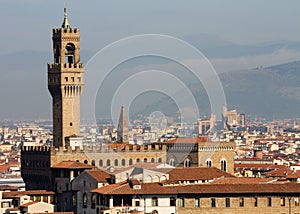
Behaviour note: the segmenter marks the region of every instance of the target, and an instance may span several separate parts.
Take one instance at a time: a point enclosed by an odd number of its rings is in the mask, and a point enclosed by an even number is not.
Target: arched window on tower
[[[129,165],[133,165],[133,160],[131,158],[129,161]]]
[[[221,170],[226,172],[227,168],[227,163],[225,159],[222,159],[221,162]]]
[[[209,158],[207,161],[206,159],[206,167],[212,167],[212,162]]]
[[[75,45],[72,43],[68,43],[65,48],[65,63],[68,63],[69,65],[74,63],[75,51]]]
[[[175,159],[173,158],[172,157],[169,161],[169,165],[174,166],[176,165]]]
[[[106,166],[110,166],[110,159],[107,159],[106,164]]]
[[[116,166],[117,168],[118,164],[118,159],[115,159],[114,162],[114,166]]]
[[[184,162],[184,167],[191,167],[191,163],[190,159],[186,159]]]

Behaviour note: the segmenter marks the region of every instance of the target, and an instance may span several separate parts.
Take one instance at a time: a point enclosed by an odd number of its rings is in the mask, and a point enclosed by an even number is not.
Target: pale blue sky
[[[109,0],[66,0],[71,27],[79,27],[81,31],[81,53],[95,53],[107,45],[122,38],[139,34],[164,34],[182,39],[191,38],[197,43],[199,38],[205,34],[204,38],[197,47],[202,51],[202,46],[210,46],[218,43],[217,49],[212,49],[211,61],[218,73],[238,69],[243,69],[278,64],[300,59],[300,0],[292,0],[190,0],[186,1],[180,0],[121,0],[117,1]],[[0,118],[51,118],[51,98],[47,88],[47,62],[52,62],[52,28],[60,27],[63,19],[64,0],[1,0],[0,9],[0,24],[1,28],[0,39],[0,91],[6,93],[1,93],[0,100],[5,101],[1,103]],[[278,40],[297,41],[285,49],[285,44],[277,49],[269,49],[265,51],[265,46],[242,46],[244,45],[278,41]],[[236,43],[230,48],[223,48],[222,44]],[[209,48],[206,47],[204,54],[210,53]],[[293,44],[298,44],[297,48],[293,49]],[[88,60],[84,55],[84,64]],[[209,44],[205,39],[211,39]]]
[[[173,36],[182,36],[200,34],[208,34],[217,35],[226,40],[242,44],[254,43],[278,40],[300,40],[300,1],[296,0],[281,1],[277,0],[247,0],[242,1],[236,0],[219,1],[215,0],[196,0],[184,1],[180,0],[148,1],[142,0],[110,1],[106,0],[72,1],[66,1],[71,25],[80,27],[82,32],[82,48],[89,50],[97,50],[109,43],[124,37],[137,34],[150,33],[167,34]],[[1,33],[0,37],[1,55],[5,52],[14,52],[20,50],[40,50],[47,51],[51,50],[51,28],[60,26],[63,16],[63,8],[64,2],[59,0],[48,1],[42,0],[2,0],[0,10]]]

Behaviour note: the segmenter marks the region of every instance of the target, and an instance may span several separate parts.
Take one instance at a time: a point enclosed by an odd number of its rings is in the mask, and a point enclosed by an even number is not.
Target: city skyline
[[[218,70],[213,67],[215,58],[206,58],[204,54],[188,43],[173,36],[158,34],[143,34],[118,40],[97,53],[86,63],[80,56],[82,49],[81,36],[84,31],[70,20],[65,6],[62,20],[52,28],[51,59],[47,66],[47,81],[41,81],[32,73],[18,77],[3,93],[16,100],[22,109],[19,113],[35,112],[39,107],[42,112],[48,111],[40,103],[52,106],[52,121],[14,121],[12,125],[3,124],[0,128],[0,161],[1,183],[6,186],[0,186],[0,213],[68,213],[72,214],[101,213],[109,214],[122,213],[158,214],[165,213],[239,213],[243,212],[256,213],[298,213],[300,204],[300,134],[299,119],[286,119],[269,122],[261,120],[249,121],[246,115],[252,109],[263,114],[273,112],[276,116],[283,115],[276,112],[298,112],[298,94],[300,60],[275,66],[266,66],[267,61],[255,68],[235,71]],[[275,47],[280,43],[254,48],[243,46],[248,61],[252,54],[282,54],[283,49],[297,50],[297,42],[287,42]],[[31,94],[27,92],[31,85],[29,79],[46,85],[51,95],[52,105],[36,95],[41,93],[39,84],[35,84]],[[130,129],[130,116],[132,105],[145,105],[145,110]],[[17,70],[20,65],[25,70],[32,67],[30,52],[24,52],[24,59],[11,65]],[[118,106],[119,122],[106,120],[100,124],[96,112],[114,117]],[[96,119],[88,124],[81,123],[81,118],[87,113]],[[225,57],[240,57],[233,44]],[[210,105],[210,120],[204,117],[203,103]],[[23,95],[30,106],[10,94],[12,92]],[[33,61],[42,64],[47,57],[39,54]],[[232,98],[237,95],[241,103],[234,103]],[[88,93],[80,100],[83,91]],[[173,113],[177,117],[167,116]],[[150,96],[151,92],[157,95]]]

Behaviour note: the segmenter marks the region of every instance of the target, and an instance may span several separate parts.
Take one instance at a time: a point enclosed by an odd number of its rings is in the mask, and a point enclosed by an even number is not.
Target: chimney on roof
[[[141,189],[141,184],[139,180],[137,179],[129,179],[129,185],[134,189]]]

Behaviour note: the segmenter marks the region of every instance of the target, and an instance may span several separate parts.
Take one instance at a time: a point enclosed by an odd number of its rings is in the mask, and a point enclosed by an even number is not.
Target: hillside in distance
[[[221,74],[220,78],[222,82],[226,96],[228,106],[234,108],[251,116],[262,116],[270,119],[275,118],[289,118],[300,117],[300,60],[288,63],[264,68],[259,68],[247,70],[228,72]]]
[[[232,71],[223,73],[219,76],[223,86],[226,98],[227,105],[229,109],[236,109],[241,113],[245,113],[249,119],[253,119],[256,117],[263,117],[268,119],[281,118],[300,118],[300,61],[295,61],[289,63],[277,65],[269,67],[263,67],[252,69]],[[173,101],[162,95],[157,95],[155,99],[158,101],[146,106],[140,113],[144,115],[149,115],[154,111],[160,111],[169,116],[174,116],[178,110],[175,103]],[[189,89],[193,94],[199,107],[200,117],[208,117],[210,114],[210,107],[208,97],[202,85],[198,84],[188,85]],[[133,105],[139,105],[139,100]],[[150,98],[154,94],[148,95]],[[181,93],[180,91],[175,93]],[[132,112],[133,114],[137,112]]]

